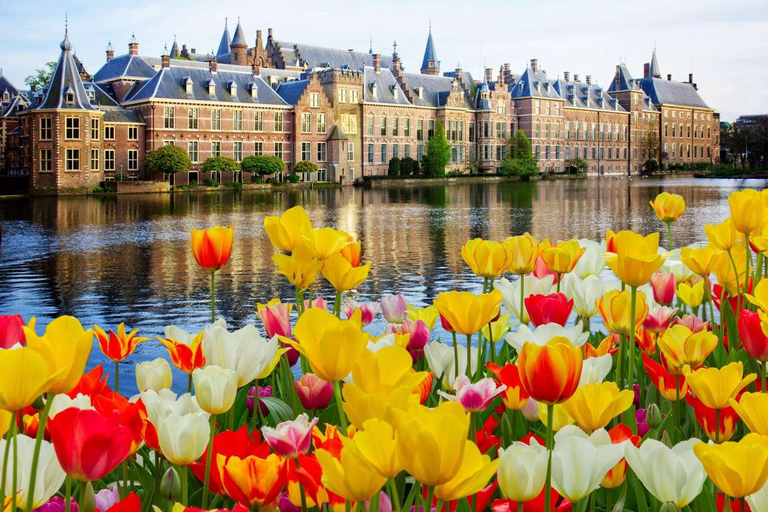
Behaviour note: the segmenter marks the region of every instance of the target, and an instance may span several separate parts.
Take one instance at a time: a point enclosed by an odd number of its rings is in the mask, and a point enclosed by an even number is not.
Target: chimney
[[[580,75],[578,74],[574,74],[574,82],[580,82]]]
[[[263,47],[262,40],[262,32],[259,28],[256,33],[256,42],[255,44],[256,48],[260,49]]]
[[[381,54],[377,53],[373,55],[373,65],[374,69],[377,73],[381,71]]]
[[[689,73],[688,80],[689,83],[692,84],[693,84],[693,74],[691,73]]]
[[[457,67],[455,70],[455,77],[461,84],[463,80],[463,71],[461,67]]]
[[[649,78],[650,76],[650,65],[649,63],[645,63],[644,66],[643,78]]]
[[[511,63],[504,63],[504,69],[505,73],[507,72],[511,72]]]
[[[109,62],[114,58],[114,49],[110,41],[106,49],[106,61]]]
[[[566,82],[570,82],[571,78],[571,74],[570,71],[565,71],[564,74],[564,79]]]
[[[190,53],[192,54],[196,54],[196,50],[195,48],[191,48]]]
[[[504,84],[504,70],[503,66],[500,66],[497,80],[500,85],[503,84]]]
[[[589,85],[591,85],[592,80],[592,76],[590,75],[586,75],[586,83]]]
[[[484,72],[485,79],[485,83],[489,84],[492,80],[492,75],[493,69],[489,67],[488,67],[484,69],[485,73]]]
[[[271,39],[273,36],[273,30],[272,28],[268,28],[268,39]]]
[[[132,34],[132,36],[129,42],[129,55],[133,56],[137,56],[139,54],[138,49],[139,49],[139,45],[137,39],[136,39],[134,34]]]
[[[532,70],[534,73],[538,72],[538,59],[531,59],[530,62],[530,66]]]
[[[670,81],[672,80],[672,75],[670,74],[667,75],[667,80]]]
[[[252,71],[255,76],[258,76],[260,73],[260,66],[254,62],[251,67],[252,67]]]
[[[162,68],[169,68],[170,66],[170,56],[166,54],[163,54],[161,57],[162,64]]]
[[[211,73],[216,73],[217,71],[217,61],[215,57],[213,57],[209,62],[209,69]]]

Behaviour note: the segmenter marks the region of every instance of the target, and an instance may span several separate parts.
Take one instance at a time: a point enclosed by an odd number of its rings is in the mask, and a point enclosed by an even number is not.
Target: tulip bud
[[[659,427],[662,419],[660,409],[655,403],[651,403],[648,408],[646,417],[646,421],[649,427],[653,429]]]
[[[667,503],[662,504],[659,510],[659,512],[675,512],[678,510],[677,509],[674,503],[670,502],[665,502]]]
[[[661,436],[660,441],[669,448],[671,449],[674,445],[674,443],[671,438],[667,430],[664,430]]]
[[[44,408],[45,402],[42,395],[38,397],[37,397],[31,406],[36,410],[40,411]]]
[[[164,499],[173,503],[179,500],[181,492],[181,487],[180,478],[176,470],[173,466],[170,466],[163,475],[160,486],[160,494]]]
[[[79,508],[79,512],[94,512],[96,509],[96,504],[95,497],[93,489],[91,482],[89,482],[80,485],[86,485],[85,493],[81,494],[82,498],[78,504]]]

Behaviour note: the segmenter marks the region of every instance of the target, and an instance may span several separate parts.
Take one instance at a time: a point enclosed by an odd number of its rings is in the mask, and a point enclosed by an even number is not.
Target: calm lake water
[[[261,327],[255,313],[256,305],[275,297],[293,301],[293,288],[276,272],[271,257],[273,250],[263,229],[263,218],[303,204],[316,226],[329,225],[346,231],[362,242],[364,261],[373,263],[369,278],[354,296],[360,301],[376,300],[384,293],[402,292],[413,305],[428,305],[439,292],[456,288],[479,292],[482,282],[472,275],[462,260],[460,248],[466,240],[477,237],[498,240],[528,231],[539,239],[602,238],[607,230],[631,229],[645,233],[663,228],[648,204],[661,190],[682,194],[689,208],[674,228],[675,245],[706,241],[704,224],[722,221],[728,214],[727,196],[734,190],[747,187],[762,189],[768,184],[762,180],[700,180],[676,177],[661,179],[592,179],[587,180],[415,186],[365,190],[357,188],[285,191],[164,194],[99,198],[17,198],[0,200],[0,219],[4,233],[0,250],[0,314],[20,313],[26,320],[36,315],[39,327],[62,314],[77,316],[86,327],[94,323],[108,330],[121,322],[147,336],[161,335],[165,325],[175,324],[190,330],[200,330],[209,319],[208,274],[197,266],[189,249],[189,229],[233,224],[235,241],[230,261],[217,275],[217,311],[234,328],[251,322]],[[135,355],[121,367],[121,391],[129,396],[137,392],[132,374],[134,363],[167,354],[163,346],[155,340],[140,344]],[[110,374],[113,366],[94,346],[90,365],[103,363]],[[174,390],[185,390],[187,379],[176,373]],[[371,332],[381,332],[384,323],[380,315]],[[333,298],[326,286],[323,296]]]

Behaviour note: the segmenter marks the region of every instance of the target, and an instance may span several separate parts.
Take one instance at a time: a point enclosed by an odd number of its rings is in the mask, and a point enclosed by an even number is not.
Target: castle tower
[[[650,76],[654,78],[661,78],[662,76],[660,70],[659,64],[658,63],[656,49],[654,48],[650,65]]]
[[[231,43],[229,47],[230,49],[230,64],[243,66],[247,65],[247,51],[248,45],[239,18],[238,23]]]
[[[228,29],[228,21],[225,17],[225,27],[216,55],[219,58],[228,54],[230,49],[231,38]]]
[[[429,34],[420,73],[430,75],[440,75],[440,63],[437,59],[436,53],[431,30],[431,21],[430,23]]]

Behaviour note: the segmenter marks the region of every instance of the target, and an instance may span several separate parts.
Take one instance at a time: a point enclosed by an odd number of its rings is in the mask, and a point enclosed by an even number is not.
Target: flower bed
[[[608,232],[604,240],[539,241],[527,233],[500,241],[470,240],[462,248],[463,259],[483,285],[482,293],[441,292],[427,308],[413,308],[402,295],[385,295],[376,303],[358,303],[350,297],[369,275],[359,243],[338,229],[313,226],[301,206],[265,219],[264,227],[274,247],[276,270],[295,287],[295,301],[258,304],[259,324],[232,331],[216,314],[216,272],[227,263],[236,236],[233,226],[191,231],[191,248],[197,264],[210,274],[211,322],[195,334],[170,325],[158,338],[170,356],[136,364],[136,396],[119,395],[120,363],[132,362],[138,343],[156,342],[124,327],[85,329],[76,318],[65,316],[52,320],[39,335],[35,320],[12,315],[0,317],[0,501],[4,512],[16,510],[52,512],[132,511],[199,509],[364,512],[570,510],[737,510],[768,511],[768,398],[764,363],[768,358],[768,194],[745,189],[730,196],[731,217],[705,228],[709,244],[673,250],[673,225],[686,210],[682,197],[662,192],[651,205],[665,227],[666,249],[659,247],[660,233]],[[84,373],[95,337],[102,353],[116,364],[110,377],[101,366]],[[171,363],[187,375],[187,394],[173,394]],[[313,294],[320,275],[337,291],[332,302]],[[370,332],[369,325],[380,312],[387,321],[385,332]],[[438,320],[447,339],[435,336]]]

